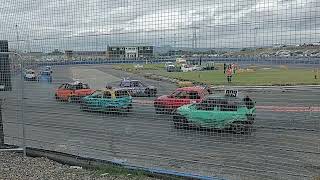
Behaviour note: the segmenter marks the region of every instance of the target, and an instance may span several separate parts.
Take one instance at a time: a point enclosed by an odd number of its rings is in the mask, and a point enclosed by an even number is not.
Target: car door
[[[56,95],[58,98],[62,98],[63,91],[65,88],[66,84],[63,84],[59,86],[56,91]]]
[[[131,81],[131,83],[130,88],[131,86],[130,90],[131,88],[131,93],[136,96],[140,95],[139,94],[139,88],[140,90],[139,86],[139,82],[137,81]]]
[[[123,81],[122,83],[121,81],[120,87],[124,88],[125,89],[132,95],[133,91],[132,93],[132,89],[131,82],[127,81]]]
[[[146,87],[143,83],[139,81],[137,85],[137,87],[135,87],[136,89],[137,94],[140,96],[147,95],[145,93]]]
[[[180,107],[184,105],[192,103],[191,102],[191,101],[189,97],[189,93],[186,91],[181,91],[178,93],[176,93],[174,97],[170,99],[171,106],[175,109],[176,108]]]
[[[218,122],[216,121],[217,111],[216,101],[214,100],[205,100],[200,103],[194,104],[192,108],[191,109],[189,117],[191,122],[197,126],[199,127],[214,128],[217,124]]]
[[[70,95],[71,95],[73,90],[72,91],[72,86],[68,84],[64,84],[66,85],[61,89],[60,90],[60,98],[64,100],[67,100]]]
[[[218,101],[217,110],[217,115],[216,120],[220,122],[222,124],[228,124],[230,122],[236,121],[238,117],[238,105],[236,104],[230,104],[227,99],[221,99]]]
[[[90,102],[90,108],[94,110],[98,110],[97,111],[101,110],[101,105],[102,107],[101,102],[103,97],[103,93],[100,93],[100,92],[94,95],[95,96],[90,97],[89,102],[90,100],[89,104]]]
[[[112,100],[112,95],[110,91],[105,91],[103,97],[101,101],[101,107],[105,110],[107,110],[113,107],[114,105],[114,104]]]

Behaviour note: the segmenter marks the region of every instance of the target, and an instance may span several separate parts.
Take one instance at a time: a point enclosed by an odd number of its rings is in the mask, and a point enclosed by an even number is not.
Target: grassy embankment
[[[316,79],[314,78],[315,72],[310,68],[287,68],[286,66],[270,67],[269,68],[256,66],[252,66],[247,70],[239,71],[233,76],[231,85],[242,85],[246,86],[255,85],[268,85],[272,86],[281,85],[320,85],[320,71],[318,74],[318,78]],[[150,73],[181,80],[186,81],[190,81],[215,85],[226,85],[228,84],[225,76],[220,65],[220,70],[212,71],[181,72],[165,72],[163,64],[148,64],[141,68],[135,68],[134,65],[126,64],[113,66],[114,68],[134,73]]]

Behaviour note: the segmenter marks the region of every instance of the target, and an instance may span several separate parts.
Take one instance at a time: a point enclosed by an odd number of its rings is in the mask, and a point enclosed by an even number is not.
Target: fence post
[[[2,114],[2,103],[3,99],[0,99],[0,147],[4,145],[4,133],[3,129]]]
[[[23,72],[25,67],[24,66],[24,62],[22,57],[18,54],[17,54],[21,60],[21,112],[20,112],[22,127],[22,138],[23,154],[25,158],[26,156],[26,143],[25,130],[24,113],[24,98],[25,100],[24,93],[24,76]]]

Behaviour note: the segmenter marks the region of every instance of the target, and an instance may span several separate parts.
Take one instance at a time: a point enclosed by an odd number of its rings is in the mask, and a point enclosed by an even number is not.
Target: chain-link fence
[[[0,22],[0,39],[8,41],[0,41],[1,80],[0,137],[3,125],[4,143],[8,144],[49,150],[135,166],[226,179],[311,179],[320,177],[320,73],[320,51],[319,2],[314,0],[270,1],[202,1],[187,0],[173,1],[143,0],[99,1],[39,1],[21,0],[12,2],[2,2]]]

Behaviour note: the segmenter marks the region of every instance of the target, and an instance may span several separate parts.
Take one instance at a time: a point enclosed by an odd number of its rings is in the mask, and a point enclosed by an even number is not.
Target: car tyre
[[[178,115],[174,115],[173,117],[174,127],[177,129],[187,129],[189,126],[187,121],[186,118],[182,117]]]
[[[58,95],[56,93],[55,96],[56,101],[60,101],[60,99]]]
[[[133,108],[131,103],[128,107],[127,106],[126,112],[132,112]]]
[[[165,114],[165,108],[164,107],[160,105],[156,105],[155,108],[156,114]]]
[[[254,123],[251,123],[247,121],[236,121],[238,122],[234,122],[232,125],[231,129],[233,133],[238,134],[249,134],[251,133],[253,128],[252,125]]]

